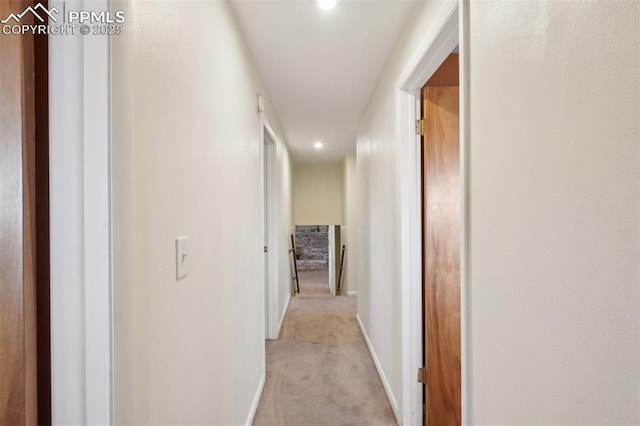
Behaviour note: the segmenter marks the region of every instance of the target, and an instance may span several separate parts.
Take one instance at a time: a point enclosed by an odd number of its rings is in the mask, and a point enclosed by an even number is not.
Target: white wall
[[[115,424],[245,424],[264,374],[264,320],[261,119],[256,112],[256,94],[263,91],[229,5],[225,2],[130,1],[125,34],[112,39],[113,131],[114,395]],[[284,235],[279,235],[279,243],[284,246],[291,222],[290,175],[288,154],[285,145],[276,147],[278,207],[288,207],[280,219]],[[187,278],[176,283],[174,238],[183,235],[190,236],[190,272]],[[267,102],[267,118],[279,139],[284,142],[275,115]],[[279,290],[279,304],[286,298],[287,287]],[[279,271],[286,267],[285,256],[279,262]]]
[[[470,2],[470,196],[469,229],[471,325],[471,420],[476,424],[640,424],[640,119],[640,2],[498,2]]]
[[[342,163],[319,163],[315,164],[305,163],[298,163],[293,166],[294,180],[293,184],[294,190],[294,213],[296,225],[336,225],[342,223]]]
[[[357,215],[356,210],[357,204],[356,157],[355,153],[348,153],[343,160],[342,193],[342,211],[341,244],[348,246],[345,254],[343,275],[342,276],[342,289],[344,295],[350,293],[354,296],[357,292],[357,284],[356,263],[357,250],[356,246],[357,236]]]
[[[463,6],[470,19],[464,30],[472,55],[467,59],[470,75],[470,147],[467,160],[469,192],[466,305],[468,366],[465,410],[470,424],[639,424],[640,418],[640,153],[639,4],[630,2],[598,3],[474,1]],[[400,332],[399,188],[397,162],[400,141],[396,137],[395,85],[403,68],[409,64],[417,47],[432,39],[449,9],[445,2],[428,2],[420,9],[382,78],[358,132],[357,156],[359,231],[358,312],[397,404],[402,406]]]

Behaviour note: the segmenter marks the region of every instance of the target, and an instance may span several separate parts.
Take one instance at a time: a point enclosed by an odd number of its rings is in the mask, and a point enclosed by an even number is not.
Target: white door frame
[[[110,37],[57,36],[49,38],[50,181],[51,269],[51,318],[52,424],[79,424],[108,425],[112,423],[112,350],[111,197],[110,78]],[[67,6],[85,10],[109,10],[109,0],[94,0],[90,2],[67,1]],[[49,5],[63,11],[61,0],[52,0]]]
[[[278,232],[277,220],[278,192],[276,188],[276,149],[278,140],[273,130],[263,116],[261,127],[261,149],[263,188],[263,212],[269,220],[267,224],[265,220],[268,251],[266,255],[265,274],[265,339],[277,339],[279,319],[277,317],[278,297],[278,276],[277,272],[278,258],[277,242]]]
[[[467,395],[466,364],[468,347],[466,343],[466,312],[468,308],[466,301],[466,252],[467,172],[467,149],[468,135],[466,123],[468,119],[467,60],[467,46],[464,33],[467,6],[461,1],[451,3],[444,13],[442,24],[434,37],[424,40],[396,83],[395,103],[396,102],[398,138],[400,142],[400,154],[398,158],[401,210],[402,340],[402,389],[403,399],[402,414],[403,424],[410,425],[422,424],[422,385],[416,381],[418,367],[422,367],[422,295],[421,166],[420,137],[415,135],[415,120],[420,116],[420,90],[455,47],[459,45],[460,64],[460,127],[461,200],[461,326],[462,408],[463,424],[467,423]]]

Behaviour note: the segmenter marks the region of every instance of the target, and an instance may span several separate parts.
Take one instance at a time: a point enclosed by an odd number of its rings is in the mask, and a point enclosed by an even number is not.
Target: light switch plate
[[[176,279],[179,280],[187,276],[189,271],[188,267],[189,265],[188,238],[189,237],[184,236],[182,237],[176,237]]]

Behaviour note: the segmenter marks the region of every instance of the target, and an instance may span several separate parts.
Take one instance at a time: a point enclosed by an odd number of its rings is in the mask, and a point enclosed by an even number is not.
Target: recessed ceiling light
[[[336,4],[336,0],[318,0],[319,7],[324,10],[330,10],[335,8]]]
[[[324,146],[322,142],[318,141],[317,140],[314,144],[314,146],[316,149],[320,149]]]

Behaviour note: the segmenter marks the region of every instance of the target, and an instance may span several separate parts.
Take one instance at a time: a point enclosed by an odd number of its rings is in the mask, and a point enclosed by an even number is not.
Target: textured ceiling
[[[277,112],[294,161],[303,162],[339,161],[345,154],[355,149],[356,130],[369,102],[377,83],[417,4],[413,1],[338,1],[336,8],[330,11],[321,10],[315,1],[246,1],[236,0],[231,3],[268,94]],[[325,144],[322,150],[313,149],[313,141],[321,141]]]

